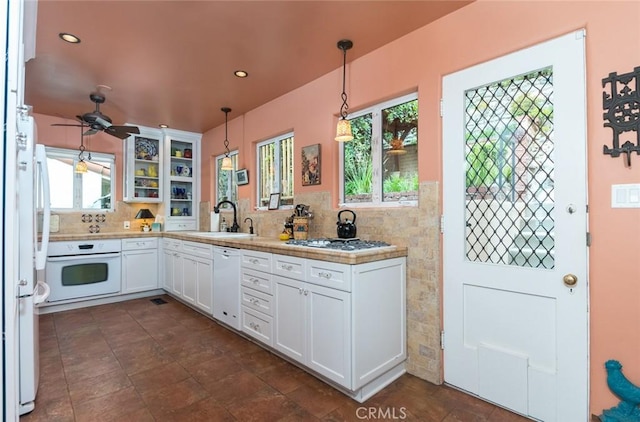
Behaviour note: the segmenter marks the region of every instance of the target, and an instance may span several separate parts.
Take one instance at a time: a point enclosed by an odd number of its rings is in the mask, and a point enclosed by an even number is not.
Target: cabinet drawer
[[[157,249],[158,245],[158,238],[133,238],[129,239],[122,239],[122,251],[131,250],[136,250]]]
[[[269,253],[257,251],[247,250],[242,250],[242,256],[241,265],[246,268],[260,271],[271,272],[271,263],[272,255]]]
[[[272,296],[243,286],[241,290],[241,304],[244,306],[266,314],[272,316],[273,316],[273,301],[272,303],[273,297]]]
[[[351,265],[335,263],[325,261],[309,260],[307,262],[307,270],[306,281],[315,284],[350,292],[351,290]]]
[[[205,258],[213,258],[213,250],[212,245],[208,244],[188,241],[183,241],[182,246],[182,252],[192,255]]]
[[[272,278],[271,274],[266,273],[258,271],[253,271],[242,267],[241,272],[241,285],[269,294],[273,294],[273,289]]]
[[[244,306],[242,306],[242,331],[254,338],[262,342],[271,347],[273,346],[273,317],[255,311]]]
[[[192,220],[190,221],[179,222],[175,221],[166,221],[164,229],[166,231],[177,231],[194,230],[192,231],[198,230],[196,220]],[[180,218],[179,216],[175,218]]]
[[[305,259],[296,257],[281,255],[273,255],[273,273],[279,275],[300,280],[304,280],[305,275],[306,261]]]
[[[180,240],[168,238],[163,238],[162,241],[162,245],[164,250],[177,251],[181,251],[182,249],[182,241]]]

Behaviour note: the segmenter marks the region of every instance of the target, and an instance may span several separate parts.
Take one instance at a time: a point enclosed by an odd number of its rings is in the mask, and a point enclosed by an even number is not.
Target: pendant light
[[[335,141],[342,142],[347,142],[353,140],[352,131],[350,121],[346,119],[348,109],[347,96],[345,88],[346,74],[346,52],[353,47],[352,41],[344,39],[339,41],[337,44],[338,48],[343,51],[343,86],[341,96],[343,102],[340,109],[340,120],[338,121]]]
[[[84,154],[85,148],[83,142],[83,136],[84,138],[83,130],[84,126],[80,124],[81,136],[81,144],[79,148],[78,161],[75,167],[75,173],[87,173],[88,171],[88,167],[85,161],[84,160]]]
[[[226,171],[233,171],[233,164],[231,159],[229,156],[229,150],[228,131],[227,133],[228,127],[228,113],[232,110],[228,107],[224,107],[220,109],[225,113],[225,138],[224,142],[225,150],[225,156],[222,161],[221,170]]]

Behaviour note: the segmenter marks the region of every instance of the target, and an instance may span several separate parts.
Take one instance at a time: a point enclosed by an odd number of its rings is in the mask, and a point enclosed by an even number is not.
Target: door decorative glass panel
[[[465,253],[468,261],[550,269],[554,268],[554,184],[553,71],[550,67],[532,73],[503,80],[465,91],[465,123],[466,207],[465,211],[466,239]]]

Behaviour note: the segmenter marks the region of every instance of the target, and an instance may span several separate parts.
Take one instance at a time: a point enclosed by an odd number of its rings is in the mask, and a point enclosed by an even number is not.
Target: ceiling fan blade
[[[51,126],[59,126],[76,127],[82,127],[85,125],[71,124],[51,124]]]
[[[84,136],[96,134],[97,132],[98,131],[94,129],[90,129],[83,133]]]
[[[131,135],[125,131],[118,130],[116,126],[112,126],[107,128],[106,129],[105,127],[104,132],[123,140],[129,137]]]
[[[134,126],[115,126],[113,125],[109,128],[117,131],[126,132],[134,134],[139,134],[140,132],[138,127]]]

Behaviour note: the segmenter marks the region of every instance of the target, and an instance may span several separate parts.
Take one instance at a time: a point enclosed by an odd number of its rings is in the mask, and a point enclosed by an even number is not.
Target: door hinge
[[[441,97],[440,102],[440,108],[439,113],[440,111],[440,117],[443,117],[444,112],[443,111],[443,100]]]
[[[591,246],[591,236],[590,232],[587,232],[586,235],[586,246],[589,247]]]
[[[440,346],[443,351],[445,348],[445,331],[443,330],[441,330],[440,341]]]
[[[444,232],[444,215],[441,215],[440,220],[440,231],[442,235]]]

